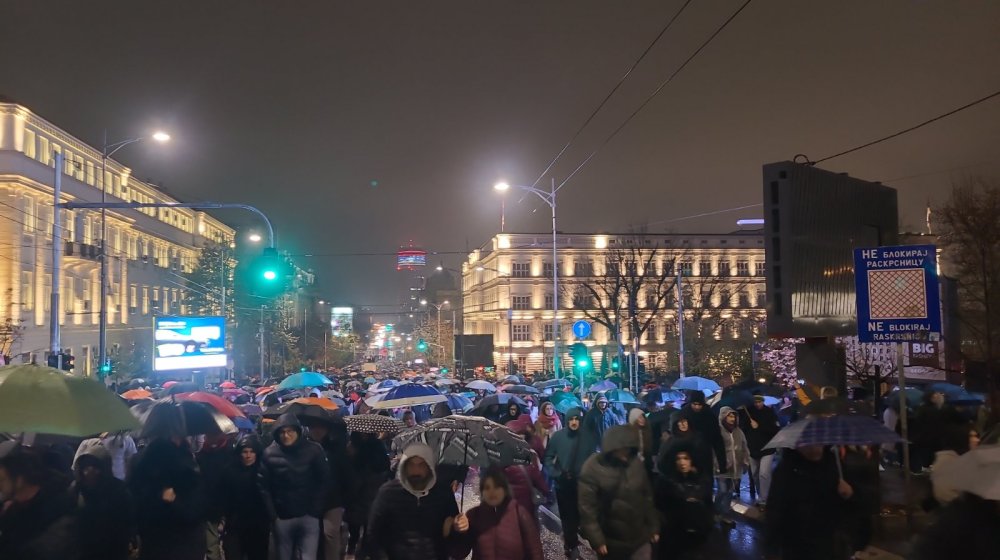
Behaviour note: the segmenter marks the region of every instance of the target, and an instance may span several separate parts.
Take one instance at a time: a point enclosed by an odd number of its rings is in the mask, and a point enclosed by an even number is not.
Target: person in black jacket
[[[78,560],[82,557],[79,545],[79,528],[74,511],[74,504],[67,490],[67,478],[46,468],[38,452],[32,449],[17,448],[0,459],[0,548],[0,557],[4,560]]]
[[[111,454],[99,439],[83,440],[78,449],[74,463],[76,479],[70,489],[70,495],[77,508],[77,518],[80,529],[82,560],[125,560],[129,558],[130,548],[135,532],[135,513],[131,496],[124,482],[114,477]]]
[[[345,514],[349,529],[348,553],[362,559],[367,557],[367,537],[362,535],[370,513],[371,506],[380,488],[390,478],[390,461],[385,447],[375,434],[352,432],[350,436],[350,442],[347,452],[354,482]]]
[[[770,487],[775,449],[764,449],[765,445],[770,442],[780,429],[776,413],[764,404],[764,396],[760,394],[754,394],[754,403],[751,407],[741,409],[739,424],[746,437],[750,455],[751,476],[757,493],[757,506],[765,507]]]
[[[135,501],[141,560],[202,560],[206,552],[205,524],[207,520],[205,509],[203,484],[199,468],[184,436],[183,420],[177,406],[166,403],[154,407],[147,420],[147,426],[156,424],[157,430],[146,435],[154,437],[134,458],[127,483]]]
[[[222,434],[205,436],[203,445],[196,455],[196,460],[202,473],[203,483],[206,493],[206,515],[208,519],[206,526],[206,539],[207,545],[206,560],[222,560],[222,542],[220,525],[223,519],[225,499],[222,493],[224,488],[223,481],[226,471],[233,459],[232,442],[228,435]]]
[[[697,471],[693,461],[695,440],[689,438],[681,441],[673,441],[671,446],[660,457],[658,468],[660,474],[654,486],[654,501],[662,517],[661,533],[663,540],[659,549],[659,559],[681,558],[687,551],[699,546],[705,541],[713,523],[713,513],[710,506],[712,490],[712,480],[711,475]]]
[[[446,541],[455,518],[459,512],[453,493],[445,484],[437,484],[433,452],[426,444],[412,443],[403,451],[397,473],[397,478],[386,483],[380,488],[373,504],[368,526],[368,540],[375,558],[382,552],[390,560],[448,560]]]
[[[346,456],[347,430],[345,422],[341,418],[321,419],[305,417],[305,424],[308,430],[309,439],[321,445],[326,455],[330,474],[323,506],[322,524],[323,528],[322,555],[326,560],[339,560],[343,551],[342,527],[347,495],[353,486],[352,475]]]
[[[273,529],[279,560],[294,560],[296,549],[303,559],[310,560],[317,558],[323,509],[330,470],[323,447],[305,438],[299,421],[293,414],[285,413],[274,423],[275,440],[264,452],[261,466],[259,470],[258,481],[268,512],[274,524]]]
[[[694,431],[690,418],[690,412],[683,410],[672,413],[669,436],[662,445],[657,461],[659,465],[672,465],[672,459],[680,449],[686,450],[690,454],[695,470],[705,476],[711,477],[713,462],[712,452],[702,436]]]
[[[257,482],[258,474],[263,448],[257,435],[251,434],[241,438],[237,444],[234,459],[229,465],[223,480],[224,499],[224,526],[223,547],[226,560],[267,560],[268,552],[271,522],[262,494],[258,491]]]
[[[688,401],[682,409],[686,414],[693,431],[699,435],[714,455],[715,460],[718,465],[726,465],[727,461],[724,444],[717,416],[706,404],[704,393],[697,390],[689,392]]]

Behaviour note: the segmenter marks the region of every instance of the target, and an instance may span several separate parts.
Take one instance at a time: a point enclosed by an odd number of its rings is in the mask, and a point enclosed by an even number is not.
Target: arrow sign
[[[590,323],[584,320],[577,320],[573,325],[572,330],[575,336],[579,339],[586,339],[591,335],[592,331],[592,327]]]

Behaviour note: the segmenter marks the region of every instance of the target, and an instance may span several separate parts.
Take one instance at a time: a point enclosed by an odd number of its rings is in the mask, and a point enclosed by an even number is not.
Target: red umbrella
[[[267,393],[273,392],[275,390],[275,386],[263,386],[265,387],[260,387],[255,390],[255,394],[257,395],[261,395]]]
[[[217,395],[204,392],[191,392],[189,393],[182,393],[175,396],[177,400],[184,401],[192,401],[205,403],[214,408],[219,412],[230,418],[245,417],[245,414],[233,403]]]
[[[237,386],[234,382],[230,381],[226,381],[220,384],[220,388],[227,389],[235,389],[238,387]]]
[[[178,383],[178,381],[172,380],[165,382],[161,386],[165,389],[169,388]]]

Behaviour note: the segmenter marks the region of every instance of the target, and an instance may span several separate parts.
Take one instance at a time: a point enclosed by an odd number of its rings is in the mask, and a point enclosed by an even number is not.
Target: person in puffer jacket
[[[611,426],[603,436],[601,453],[590,457],[584,464],[579,481],[579,505],[581,520],[581,532],[601,558],[616,559],[650,558],[651,544],[659,540],[659,519],[653,503],[653,495],[648,477],[642,462],[638,457],[638,433],[627,426]]]
[[[317,558],[324,501],[330,473],[325,452],[321,446],[305,437],[299,420],[292,414],[285,413],[274,424],[275,441],[264,450],[258,476],[258,484],[274,526],[273,531],[280,560],[293,560],[297,549],[303,558]]]
[[[396,478],[383,484],[375,498],[368,523],[367,537],[373,550],[372,558],[380,558],[384,555],[389,560],[447,560],[448,556],[446,538],[450,535],[455,518],[459,512],[454,495],[447,484],[437,484],[434,455],[430,447],[422,443],[410,443],[402,453]]]
[[[715,503],[720,522],[730,526],[734,524],[731,520],[721,516],[729,512],[731,502],[738,487],[743,471],[749,464],[749,450],[746,438],[738,424],[738,417],[734,409],[724,405],[719,412],[719,427],[725,450],[725,465],[719,460],[717,467],[718,490],[715,499]]]
[[[543,560],[544,556],[538,527],[530,512],[513,497],[510,487],[502,471],[497,467],[492,467],[481,476],[480,484],[481,504],[456,518],[450,541],[451,558],[466,558],[471,551],[473,560]]]
[[[77,516],[80,528],[82,560],[125,560],[129,558],[131,544],[136,531],[134,504],[125,483],[114,476],[112,455],[99,439],[83,440],[78,449],[74,461],[75,480],[70,489],[70,494],[77,506]]]

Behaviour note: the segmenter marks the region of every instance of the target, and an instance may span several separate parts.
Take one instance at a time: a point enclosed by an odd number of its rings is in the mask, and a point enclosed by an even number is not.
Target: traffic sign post
[[[577,320],[573,325],[572,330],[577,339],[585,339],[589,337],[592,333],[592,325],[588,321],[582,320]]]
[[[910,458],[907,411],[905,399],[905,373],[903,344],[908,342],[938,340],[941,332],[940,300],[935,245],[912,245],[854,249],[858,335],[860,343],[895,342],[897,346],[897,376],[900,401],[899,405],[904,469],[907,519],[912,524]]]

